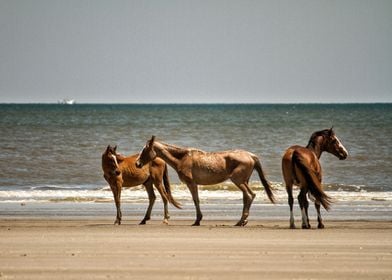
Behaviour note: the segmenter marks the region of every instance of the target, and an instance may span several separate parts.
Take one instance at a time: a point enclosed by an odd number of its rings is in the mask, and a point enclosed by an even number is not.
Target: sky
[[[347,102],[392,102],[392,0],[330,0],[326,1],[306,0],[237,1],[227,0],[192,1],[182,0],[131,1],[69,0],[0,0],[0,103],[54,103],[63,98],[73,98],[78,103],[324,103]]]

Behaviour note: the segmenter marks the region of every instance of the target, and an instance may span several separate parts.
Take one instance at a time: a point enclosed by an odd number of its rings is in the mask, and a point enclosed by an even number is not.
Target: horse
[[[136,166],[141,168],[151,161],[157,158],[161,158],[177,172],[181,181],[185,183],[190,191],[193,199],[196,210],[196,219],[192,226],[199,226],[203,216],[201,212],[198,191],[198,185],[208,185],[217,184],[229,179],[243,192],[243,209],[241,218],[236,224],[236,226],[246,226],[251,205],[255,197],[255,193],[249,188],[249,179],[254,169],[256,169],[266,192],[271,202],[275,202],[271,186],[265,178],[259,158],[255,155],[249,152],[242,150],[234,150],[218,152],[207,152],[192,148],[185,148],[172,145],[157,141],[153,135],[147,142],[136,161]]]
[[[161,196],[164,204],[164,217],[163,222],[167,224],[170,217],[168,211],[168,201],[177,208],[181,209],[181,204],[176,201],[172,196],[167,167],[166,163],[163,160],[159,159],[154,160],[143,168],[136,168],[135,163],[139,155],[137,154],[125,157],[116,152],[117,146],[113,147],[109,145],[102,155],[102,169],[104,173],[104,177],[110,186],[111,190],[113,194],[117,211],[116,219],[114,223],[116,225],[121,225],[122,215],[120,201],[122,188],[131,188],[139,185],[143,185],[148,193],[149,203],[145,216],[140,224],[146,224],[147,221],[150,220],[152,208],[156,198],[153,187],[154,184]]]
[[[309,224],[308,209],[309,204],[306,195],[309,191],[311,195],[315,200],[315,207],[317,211],[318,221],[318,228],[324,228],[320,212],[321,205],[328,211],[332,202],[331,198],[323,191],[321,183],[322,179],[322,171],[319,159],[321,155],[324,151],[330,153],[342,160],[347,159],[348,152],[336,135],[332,128],[314,132],[311,136],[306,148],[298,145],[289,147],[285,152],[282,159],[282,170],[288,196],[288,202],[290,209],[290,228],[295,229],[293,210],[293,198],[292,189],[294,184],[299,186],[300,192],[298,196],[298,200],[302,215],[302,229],[308,229],[312,227]]]

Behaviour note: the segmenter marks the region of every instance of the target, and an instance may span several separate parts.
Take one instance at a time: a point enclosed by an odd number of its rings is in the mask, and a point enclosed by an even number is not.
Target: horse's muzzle
[[[348,154],[346,153],[340,153],[339,156],[339,160],[345,160],[347,158]]]

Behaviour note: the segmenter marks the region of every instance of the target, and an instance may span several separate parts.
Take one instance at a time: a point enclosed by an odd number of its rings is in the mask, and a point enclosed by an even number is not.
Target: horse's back
[[[207,166],[216,166],[223,169],[227,170],[235,167],[239,165],[248,165],[253,167],[254,162],[254,158],[257,158],[257,156],[247,151],[243,150],[227,150],[229,151],[211,152],[206,152],[202,154],[197,157],[197,161],[202,165]]]
[[[120,167],[123,179],[123,187],[133,187],[142,184],[148,179],[149,175],[149,169],[147,165],[145,167],[141,168],[137,168],[136,166],[136,162],[138,155],[139,154],[135,154],[124,158],[125,159],[121,162]]]

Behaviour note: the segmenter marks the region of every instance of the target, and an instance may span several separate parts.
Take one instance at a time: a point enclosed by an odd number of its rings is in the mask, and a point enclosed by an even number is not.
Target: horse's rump
[[[307,188],[310,192],[315,198],[315,199],[321,203],[326,210],[329,210],[332,202],[330,197],[323,191],[321,183],[318,177],[309,165],[305,158],[301,154],[298,150],[295,150],[292,155],[293,173],[295,179],[298,180],[298,176],[296,175],[295,166],[301,171],[301,175],[305,178]]]

